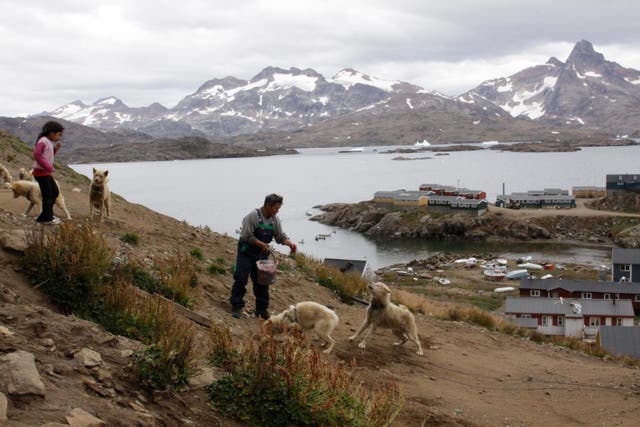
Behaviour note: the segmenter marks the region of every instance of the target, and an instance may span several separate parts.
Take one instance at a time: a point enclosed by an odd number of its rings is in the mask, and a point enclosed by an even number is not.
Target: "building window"
[[[547,315],[543,315],[542,317],[541,315],[541,326],[548,326],[552,325],[552,316]]]
[[[618,300],[620,299],[620,294],[618,293],[615,294],[615,299]]]
[[[619,317],[617,318],[616,319],[616,326],[623,326],[623,319]]]
[[[600,318],[598,317],[590,317],[589,320],[589,326],[600,326]]]
[[[521,313],[520,318],[527,319],[531,318],[531,314],[522,314]]]
[[[531,291],[530,289],[530,296],[535,297],[539,297],[540,295],[540,290],[536,289],[532,289]]]
[[[581,298],[584,299],[592,299],[592,293],[590,292],[582,292],[581,294]]]
[[[634,300],[636,302],[640,302],[640,295],[635,295]]]
[[[611,295],[609,293],[605,293],[604,295],[603,293],[603,299],[605,300],[609,300],[611,299]]]
[[[560,315],[557,318],[557,325],[560,326],[564,326],[564,316]]]
[[[620,271],[625,272],[630,272],[631,270],[631,265],[629,264],[621,264],[620,267]]]

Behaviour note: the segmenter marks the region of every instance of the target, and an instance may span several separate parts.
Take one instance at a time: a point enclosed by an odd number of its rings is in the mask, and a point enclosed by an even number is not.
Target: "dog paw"
[[[354,340],[355,338],[355,336],[352,336],[347,339],[350,341],[350,342]]]
[[[366,348],[366,344],[364,342],[360,342],[358,345],[359,348],[364,349]]]
[[[424,355],[423,351],[421,350],[417,351],[416,354],[420,356]]]
[[[331,352],[331,351],[330,349],[326,349],[322,351],[324,352],[323,353],[327,354]]]
[[[394,342],[393,345],[395,346],[399,346],[404,343],[401,341],[397,341],[399,342]]]

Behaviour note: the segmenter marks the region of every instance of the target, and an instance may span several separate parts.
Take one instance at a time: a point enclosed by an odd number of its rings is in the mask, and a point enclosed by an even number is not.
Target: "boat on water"
[[[507,273],[505,277],[508,279],[515,280],[526,278],[529,276],[528,270],[524,269],[516,269],[518,270],[513,270]]]
[[[499,293],[514,291],[516,289],[513,287],[500,287],[494,289],[494,292]]]
[[[418,141],[413,145],[417,147],[422,147],[431,146],[431,144],[425,139],[422,141]]]
[[[503,270],[484,270],[484,275],[487,280],[495,281],[499,281],[503,280],[506,276],[506,272]]]
[[[307,211],[306,212],[306,216],[312,216],[312,212],[309,210]]]
[[[339,153],[357,153],[362,152],[364,151],[364,147],[356,147],[346,150],[341,150],[337,152]]]
[[[526,262],[528,263],[522,263],[517,265],[520,269],[535,270],[543,270],[543,266],[539,264],[530,263]]]

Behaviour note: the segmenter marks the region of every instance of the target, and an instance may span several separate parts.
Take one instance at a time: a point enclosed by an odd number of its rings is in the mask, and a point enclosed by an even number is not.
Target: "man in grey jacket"
[[[283,197],[276,194],[271,194],[266,196],[262,207],[253,210],[243,218],[241,234],[239,238],[233,285],[231,291],[230,302],[232,306],[232,316],[240,319],[244,302],[244,297],[249,277],[251,277],[256,303],[255,315],[265,320],[269,318],[268,308],[269,304],[269,286],[257,284],[257,261],[267,259],[270,254],[270,242],[275,239],[277,243],[288,246],[294,254],[297,248],[284,232],[279,220],[276,216],[283,203]]]

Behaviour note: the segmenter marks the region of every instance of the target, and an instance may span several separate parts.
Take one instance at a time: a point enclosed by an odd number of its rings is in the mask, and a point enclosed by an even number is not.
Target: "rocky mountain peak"
[[[555,57],[550,57],[548,61],[546,63],[547,65],[551,65],[561,67],[565,64],[559,60]]]
[[[606,61],[602,54],[595,51],[593,46],[591,42],[584,40],[580,40],[582,41],[577,42],[569,56],[567,60],[568,63],[579,64],[592,65]]]

